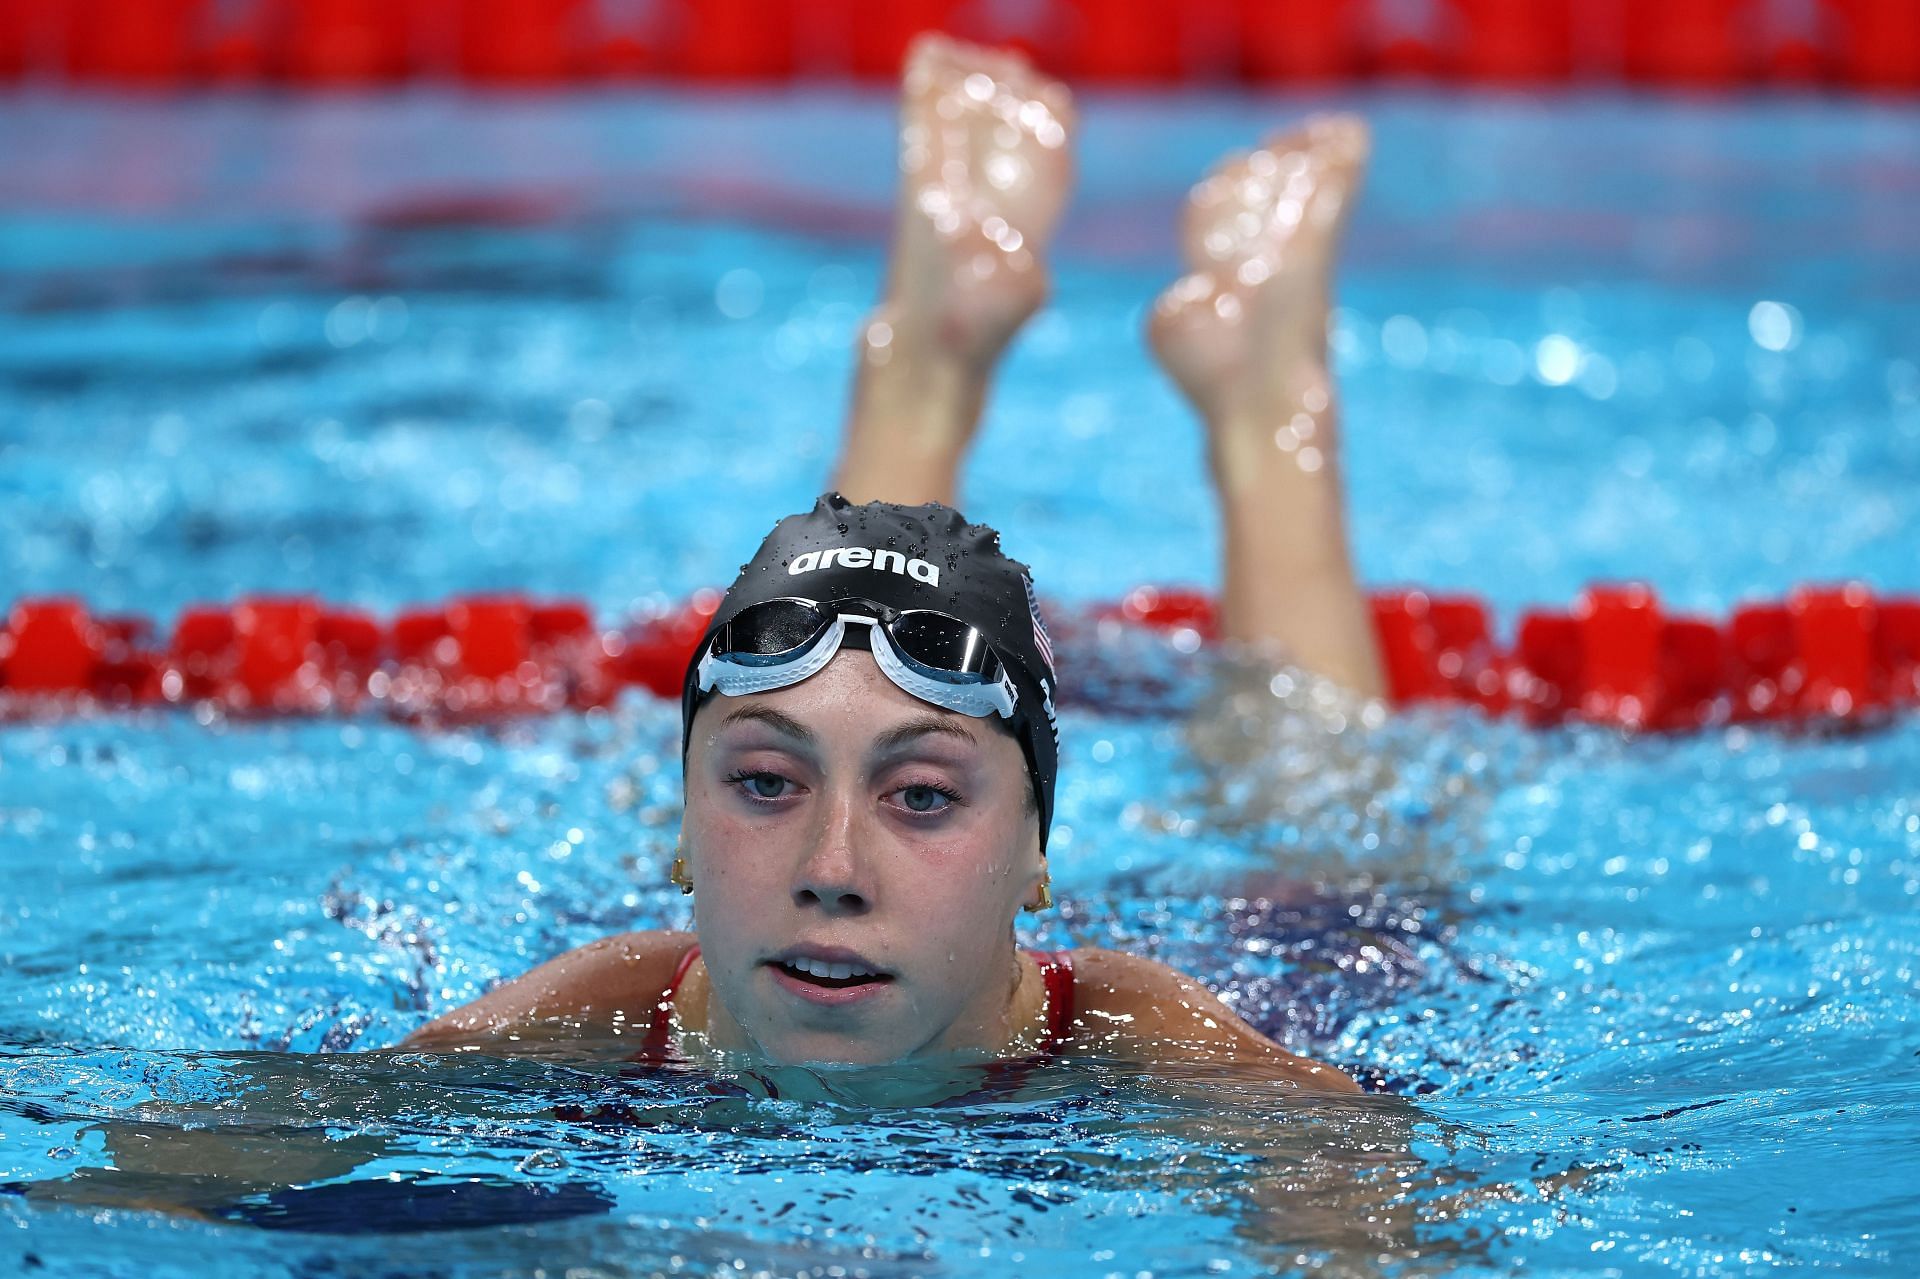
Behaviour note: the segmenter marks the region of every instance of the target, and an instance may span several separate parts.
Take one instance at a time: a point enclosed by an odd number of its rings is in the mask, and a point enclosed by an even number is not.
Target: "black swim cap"
[[[913,507],[881,502],[856,505],[832,491],[822,496],[811,511],[781,519],[724,596],[683,677],[683,762],[690,746],[693,716],[706,695],[698,691],[697,663],[716,633],[745,607],[773,599],[799,598],[826,603],[856,597],[898,610],[933,609],[960,619],[988,636],[1018,692],[1014,714],[1007,722],[1025,752],[1038,805],[1042,851],[1049,835],[1058,762],[1052,649],[1043,626],[1027,566],[1002,554],[996,530],[967,522],[959,512],[937,502]],[[866,551],[845,558],[842,550]]]

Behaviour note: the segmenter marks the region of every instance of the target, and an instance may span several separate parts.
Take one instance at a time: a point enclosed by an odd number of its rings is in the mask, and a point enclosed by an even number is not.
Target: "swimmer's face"
[[[752,1047],[774,1061],[874,1064],[997,1045],[1017,968],[1009,933],[1016,914],[1036,894],[1044,869],[1023,752],[1015,738],[991,724],[922,703],[887,681],[864,650],[844,650],[820,673],[795,685],[750,697],[713,697],[698,711],[691,734],[682,850],[695,886],[696,927],[712,987],[708,1030],[718,1047]],[[845,985],[813,981],[790,966],[807,958],[878,971],[885,979]]]

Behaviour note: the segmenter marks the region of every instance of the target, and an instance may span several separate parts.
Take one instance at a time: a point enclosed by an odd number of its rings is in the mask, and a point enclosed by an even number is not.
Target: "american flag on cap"
[[[1032,624],[1034,642],[1047,667],[1048,674],[1057,676],[1053,650],[1043,622],[1032,581],[1029,576],[1021,574]]]

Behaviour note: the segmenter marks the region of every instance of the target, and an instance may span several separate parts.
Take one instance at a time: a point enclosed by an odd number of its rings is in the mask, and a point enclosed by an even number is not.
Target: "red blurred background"
[[[1777,84],[1920,92],[1920,0],[0,0],[0,81],[51,80],[120,87],[232,85],[367,86],[427,77],[520,87],[658,77],[697,81],[765,81],[792,77],[891,78],[912,35],[930,29],[1027,50],[1044,68],[1079,81],[1135,84],[1320,82],[1374,77],[1414,77],[1487,84],[1613,83],[1693,87]]]

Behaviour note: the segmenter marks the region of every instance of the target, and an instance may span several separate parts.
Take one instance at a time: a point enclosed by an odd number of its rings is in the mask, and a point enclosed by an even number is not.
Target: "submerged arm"
[[[363,1100],[390,1103],[379,1079],[344,1080],[332,1071],[317,1079],[308,1058],[277,1056],[222,1061],[229,1078],[216,1096],[200,1101],[160,1101],[141,1107],[131,1117],[107,1119],[91,1127],[106,1143],[106,1164],[20,1188],[33,1201],[161,1211],[194,1216],[223,1215],[242,1196],[339,1178],[391,1151],[389,1141],[329,1116],[356,1115]],[[654,932],[620,935],[570,951],[415,1031],[389,1053],[477,1051],[500,1055],[579,1037],[584,1056],[599,1050],[623,1055],[650,1026],[655,1003],[685,942],[685,934]],[[246,1109],[267,1117],[252,1122],[235,1105],[244,1099]],[[317,1113],[312,1100],[317,1091],[329,1099]]]
[[[1218,1068],[1237,1078],[1283,1084],[1306,1092],[1357,1095],[1360,1086],[1335,1067],[1288,1052],[1247,1024],[1199,982],[1153,960],[1114,951],[1091,949],[1075,952],[1076,999],[1080,1002],[1074,1044],[1101,1055],[1120,1058],[1151,1068],[1170,1063]]]
[[[1300,1249],[1320,1250],[1360,1273],[1372,1273],[1376,1257],[1455,1254],[1475,1246],[1473,1237],[1430,1230],[1487,1203],[1531,1201],[1573,1189],[1592,1172],[1579,1167],[1545,1178],[1478,1182],[1427,1161],[1414,1151],[1417,1132],[1447,1145],[1466,1135],[1396,1096],[1365,1094],[1349,1076],[1332,1066],[1288,1052],[1258,1033],[1197,982],[1149,959],[1098,950],[1076,952],[1076,992],[1085,994],[1075,1046],[1147,1070],[1155,1090],[1173,1102],[1172,1112],[1155,1124],[1234,1159],[1233,1194],[1214,1203],[1239,1219],[1239,1233],[1256,1249],[1276,1249],[1271,1259],[1286,1269]]]

